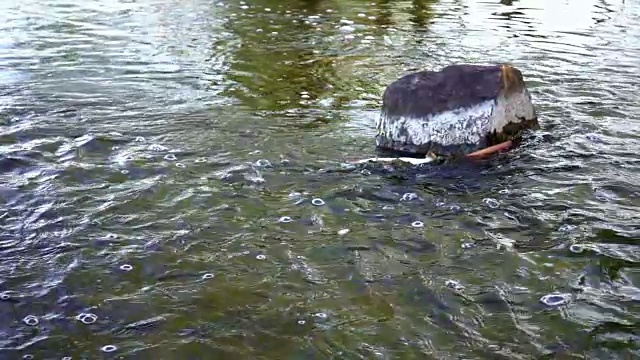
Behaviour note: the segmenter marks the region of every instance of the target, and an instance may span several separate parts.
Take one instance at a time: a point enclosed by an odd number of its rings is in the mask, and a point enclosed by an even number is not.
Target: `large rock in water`
[[[526,88],[521,72],[513,67],[505,65],[488,66],[476,65],[451,65],[439,71],[423,71],[409,74],[398,79],[387,87],[383,96],[383,108],[376,124],[377,132],[376,143],[379,148],[422,155],[429,153],[445,156],[455,156],[468,154],[505,141],[517,139],[524,130],[538,127],[537,115],[529,93]]]

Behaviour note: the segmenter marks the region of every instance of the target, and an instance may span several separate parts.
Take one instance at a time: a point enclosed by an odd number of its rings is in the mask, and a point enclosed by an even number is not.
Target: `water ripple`
[[[622,359],[637,357],[640,287],[637,244],[640,189],[638,77],[638,4],[621,1],[499,1],[293,2],[287,5],[264,1],[29,1],[0,3],[0,319],[0,353],[9,358],[152,357],[324,357],[357,358],[448,357],[491,358],[584,357]],[[541,117],[542,129],[527,136],[520,148],[483,161],[410,168],[400,165],[350,164],[346,161],[373,156],[374,123],[384,85],[410,70],[439,68],[454,62],[504,62],[512,63],[522,70]]]

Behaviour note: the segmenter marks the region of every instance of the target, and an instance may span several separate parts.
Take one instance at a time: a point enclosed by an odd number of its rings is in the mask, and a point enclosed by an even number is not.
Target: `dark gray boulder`
[[[376,144],[379,148],[422,155],[430,153],[445,156],[454,156],[465,155],[505,141],[518,139],[524,130],[538,128],[537,114],[520,71],[512,66],[502,65],[485,66],[481,65],[451,65],[439,71],[422,71],[405,75],[389,85],[383,95],[383,105],[381,113],[376,122],[377,135]]]

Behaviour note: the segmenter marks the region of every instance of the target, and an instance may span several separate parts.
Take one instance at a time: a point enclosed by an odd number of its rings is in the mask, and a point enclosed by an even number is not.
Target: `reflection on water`
[[[465,0],[363,1],[165,1],[30,0],[0,2],[0,349],[6,358],[120,357],[125,358],[428,358],[638,358],[640,279],[638,264],[639,160],[640,7],[633,1],[469,1]],[[416,169],[375,165],[349,166],[344,160],[373,156],[374,121],[385,85],[414,69],[437,69],[455,62],[510,62],[523,71],[541,116],[542,130],[529,136],[520,148],[481,163],[452,164]]]

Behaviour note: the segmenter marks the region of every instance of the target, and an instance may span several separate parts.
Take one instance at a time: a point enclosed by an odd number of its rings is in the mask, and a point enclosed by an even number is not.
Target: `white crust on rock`
[[[398,143],[419,146],[434,143],[444,146],[468,144],[476,144],[480,145],[487,135],[494,132],[501,133],[506,125],[510,123],[519,123],[523,120],[530,120],[535,118],[535,111],[529,94],[525,88],[521,91],[515,92],[506,97],[502,94],[495,99],[486,101],[470,106],[428,115],[421,118],[401,116],[397,117],[389,117],[384,111],[376,121],[376,129],[381,139],[376,140],[379,147],[385,139]]]

